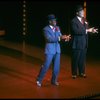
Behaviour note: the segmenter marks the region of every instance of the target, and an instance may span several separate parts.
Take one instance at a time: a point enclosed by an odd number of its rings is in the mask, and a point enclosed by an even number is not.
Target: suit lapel
[[[53,32],[54,33],[50,26],[48,26],[49,30]]]
[[[81,26],[83,28],[85,28],[85,23],[84,25],[80,22],[78,18],[76,16],[76,20],[80,27]]]

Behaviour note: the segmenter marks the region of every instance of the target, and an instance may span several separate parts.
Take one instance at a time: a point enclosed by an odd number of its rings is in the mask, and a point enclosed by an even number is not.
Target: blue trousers
[[[43,65],[40,70],[37,80],[41,83],[44,77],[50,66],[51,62],[53,62],[53,68],[52,75],[51,82],[53,82],[53,83],[57,81],[58,73],[59,75],[60,65],[60,53],[55,53],[57,54],[46,54],[45,57],[45,61]]]

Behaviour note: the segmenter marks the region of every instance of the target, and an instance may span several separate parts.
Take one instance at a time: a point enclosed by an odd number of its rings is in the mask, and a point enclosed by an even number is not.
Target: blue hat
[[[50,14],[49,16],[48,14],[48,20],[56,20],[56,19],[54,14]]]

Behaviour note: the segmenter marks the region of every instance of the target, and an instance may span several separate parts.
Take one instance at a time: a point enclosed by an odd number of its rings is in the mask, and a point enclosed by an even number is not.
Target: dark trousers
[[[80,76],[80,74],[85,74],[85,67],[86,55],[87,49],[72,49],[72,54],[71,65],[72,75],[77,75],[78,72]]]

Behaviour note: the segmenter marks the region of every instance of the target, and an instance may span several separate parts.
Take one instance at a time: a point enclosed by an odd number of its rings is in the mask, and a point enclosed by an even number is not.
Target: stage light
[[[26,21],[26,1],[24,0],[23,3],[23,34],[25,37],[26,33],[26,26],[27,28]]]

